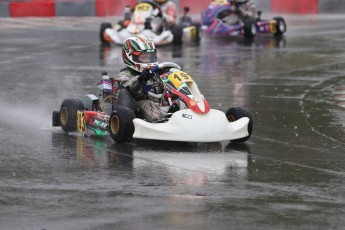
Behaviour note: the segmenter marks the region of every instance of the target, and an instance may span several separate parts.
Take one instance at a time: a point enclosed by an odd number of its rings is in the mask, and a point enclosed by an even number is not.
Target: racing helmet
[[[122,57],[125,65],[135,71],[140,72],[146,68],[153,67],[158,64],[157,59],[157,52],[154,44],[152,39],[148,37],[141,35],[137,35],[128,38],[124,41],[122,51]]]
[[[155,0],[153,1],[159,4],[163,4],[167,2],[169,0]]]

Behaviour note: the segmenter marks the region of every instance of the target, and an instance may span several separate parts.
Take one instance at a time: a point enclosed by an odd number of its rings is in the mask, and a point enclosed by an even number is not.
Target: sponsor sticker
[[[182,114],[182,116],[183,118],[192,119],[192,115],[188,114]]]
[[[106,129],[107,127],[107,123],[105,123],[99,120],[95,119],[93,123],[93,125],[94,125],[103,129]]]

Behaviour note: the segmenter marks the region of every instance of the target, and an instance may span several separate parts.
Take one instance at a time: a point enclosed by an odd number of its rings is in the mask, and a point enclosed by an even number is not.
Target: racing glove
[[[153,71],[149,68],[145,69],[140,73],[140,74],[138,78],[138,80],[141,84],[143,81],[147,81],[151,79],[154,75]]]

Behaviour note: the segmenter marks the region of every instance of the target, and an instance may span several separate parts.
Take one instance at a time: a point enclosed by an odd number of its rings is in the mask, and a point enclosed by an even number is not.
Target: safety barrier
[[[0,0],[0,17],[43,17],[66,16],[117,16],[122,14],[125,6],[128,5],[132,8],[140,0],[134,0]],[[279,13],[298,14],[336,13],[341,13],[345,12],[345,0],[256,0],[257,8],[265,12]],[[211,0],[172,0],[177,6],[180,14],[182,12],[184,7],[189,6],[192,14],[197,14],[208,7]]]
[[[129,5],[130,7],[134,7],[137,1],[135,0],[14,0],[0,0],[0,17],[43,17],[66,16],[108,16],[121,15],[126,5]]]

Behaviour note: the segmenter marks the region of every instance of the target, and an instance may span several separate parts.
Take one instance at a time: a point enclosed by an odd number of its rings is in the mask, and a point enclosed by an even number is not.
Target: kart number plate
[[[270,30],[272,34],[273,32],[273,34],[277,32],[277,31],[276,27],[277,23],[275,20],[271,20],[270,23]]]
[[[169,79],[177,89],[179,89],[181,85],[185,82],[194,82],[191,76],[186,73],[181,71],[182,72],[175,72],[171,73],[168,77]]]
[[[85,117],[84,112],[78,111],[77,114],[77,131],[83,133],[81,132],[85,132],[86,128],[85,123]]]
[[[150,4],[146,3],[141,3],[137,5],[135,9],[135,11],[146,12],[152,9],[152,6]]]
[[[223,5],[228,4],[228,1],[226,0],[216,0],[212,3],[214,4]]]

